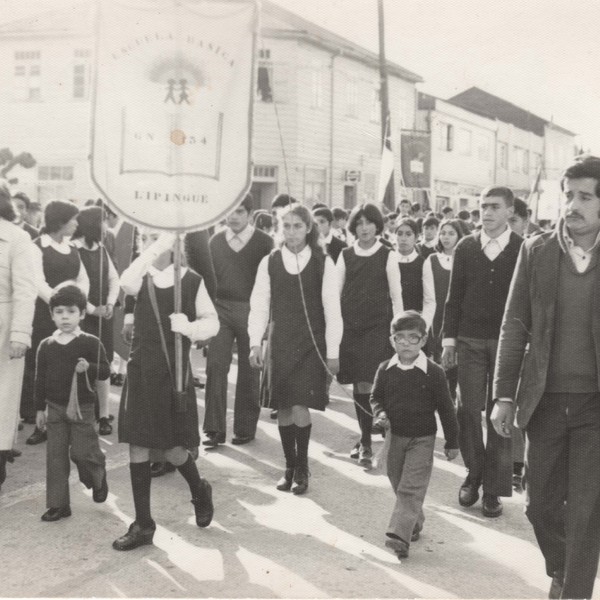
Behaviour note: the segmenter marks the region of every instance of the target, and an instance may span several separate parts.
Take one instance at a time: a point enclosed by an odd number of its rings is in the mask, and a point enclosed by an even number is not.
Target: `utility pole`
[[[388,84],[387,65],[385,53],[385,38],[384,11],[383,0],[378,0],[378,18],[379,40],[379,54],[380,88],[381,124],[382,148],[391,132],[391,120],[389,106],[389,93]],[[393,172],[385,191],[384,202],[385,206],[391,210],[395,210],[395,190]]]

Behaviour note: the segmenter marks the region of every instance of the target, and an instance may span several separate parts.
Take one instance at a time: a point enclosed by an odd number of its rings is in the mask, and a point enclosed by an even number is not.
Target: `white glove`
[[[170,315],[171,325],[171,331],[175,333],[179,333],[188,337],[191,337],[193,323],[191,323],[186,315],[182,313],[174,313]]]

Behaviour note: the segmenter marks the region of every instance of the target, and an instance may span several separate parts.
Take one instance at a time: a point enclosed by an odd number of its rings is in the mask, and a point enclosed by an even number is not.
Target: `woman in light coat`
[[[30,236],[13,222],[16,215],[6,183],[0,182],[0,372],[2,376],[2,384],[0,388],[0,487],[6,478],[6,463],[13,460],[12,450],[17,423],[23,375],[25,350],[31,345],[31,331],[37,288],[34,274],[33,257],[33,247]]]

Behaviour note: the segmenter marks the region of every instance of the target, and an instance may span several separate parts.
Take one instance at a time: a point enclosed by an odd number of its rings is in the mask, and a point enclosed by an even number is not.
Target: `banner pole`
[[[177,412],[185,412],[185,399],[183,395],[183,374],[182,339],[180,333],[175,333],[175,369],[177,400]],[[177,230],[174,251],[174,313],[181,313],[181,232]]]

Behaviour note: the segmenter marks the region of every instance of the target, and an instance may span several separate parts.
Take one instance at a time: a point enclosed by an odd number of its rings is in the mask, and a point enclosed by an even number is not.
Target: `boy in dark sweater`
[[[69,489],[70,456],[78,469],[80,481],[88,488],[92,488],[94,502],[105,502],[108,492],[104,455],[99,446],[98,435],[95,429],[95,394],[93,386],[96,380],[107,380],[111,373],[103,345],[97,337],[82,332],[78,325],[85,315],[86,296],[77,286],[68,285],[58,289],[50,298],[49,306],[53,320],[57,328],[53,335],[42,341],[38,347],[35,379],[36,423],[41,430],[46,426],[48,435],[46,480],[47,486],[47,511],[41,517],[43,521],[54,521],[71,516]]]
[[[408,557],[410,542],[419,539],[425,518],[422,509],[433,466],[433,455],[437,428],[435,414],[437,410],[440,417],[446,441],[445,454],[449,461],[458,456],[458,425],[443,369],[425,356],[422,349],[427,340],[426,323],[419,313],[413,310],[408,310],[395,316],[391,324],[391,342],[396,352],[395,357],[381,363],[376,374],[370,401],[376,423],[392,431],[386,438],[387,454],[387,474],[396,495],[396,501],[386,535],[386,546],[394,550],[400,559]]]

